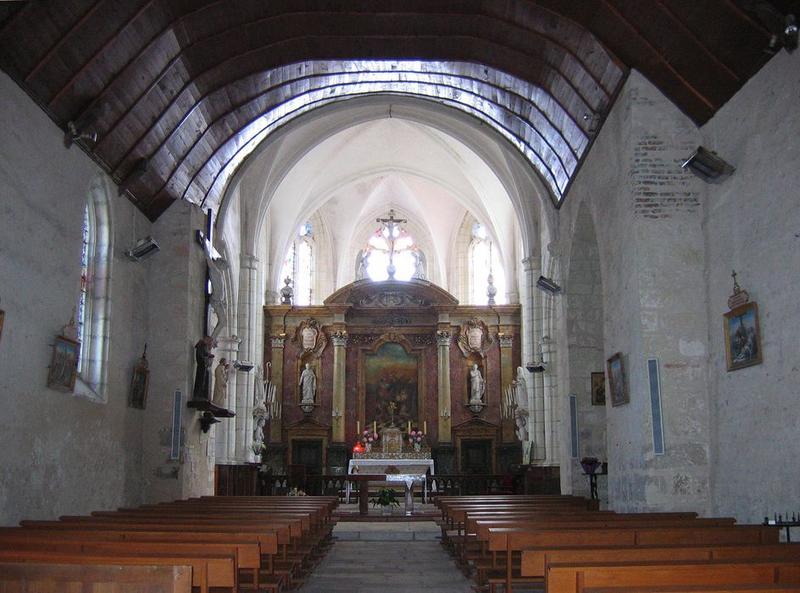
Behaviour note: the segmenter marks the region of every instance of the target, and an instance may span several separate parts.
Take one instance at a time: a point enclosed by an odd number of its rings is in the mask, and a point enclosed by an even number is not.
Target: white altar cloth
[[[404,481],[413,476],[413,482],[423,482],[423,501],[427,504],[427,481],[425,477],[426,473],[434,474],[434,463],[432,459],[388,459],[369,458],[365,459],[351,459],[348,466],[348,474],[358,473],[363,474],[386,474],[386,468],[393,465],[402,473],[395,475],[387,475],[387,481]],[[352,484],[348,481],[345,488],[346,503],[349,503]]]

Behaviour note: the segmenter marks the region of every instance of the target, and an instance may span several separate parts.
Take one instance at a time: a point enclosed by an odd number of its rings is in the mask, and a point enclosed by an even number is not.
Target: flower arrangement
[[[286,494],[289,496],[306,496],[306,493],[301,489],[299,489],[295,487],[294,487]]]
[[[413,429],[408,432],[408,442],[412,445],[417,445],[417,444],[421,445],[424,438],[425,438],[425,434],[421,430],[417,429]]]
[[[580,460],[581,466],[586,474],[594,474],[600,466],[601,462],[595,457],[585,457]]]
[[[370,500],[373,506],[379,506],[384,508],[391,507],[399,507],[400,505],[399,501],[397,501],[394,490],[390,488],[382,488],[376,492],[376,494]]]
[[[361,433],[359,439],[364,446],[371,445],[378,442],[379,437],[377,432],[373,432],[368,429]]]

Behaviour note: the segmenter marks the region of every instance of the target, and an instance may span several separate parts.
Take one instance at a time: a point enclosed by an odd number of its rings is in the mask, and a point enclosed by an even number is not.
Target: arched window
[[[369,238],[366,248],[361,251],[357,262],[356,279],[362,279],[367,277],[374,281],[381,281],[389,279],[390,252],[394,251],[391,261],[395,268],[394,278],[398,280],[407,281],[413,278],[426,279],[426,259],[424,253],[420,250],[412,236],[401,225],[393,224],[383,225]],[[389,214],[393,216],[393,211]]]
[[[488,305],[488,296],[487,291],[489,284],[489,276],[492,275],[492,284],[496,289],[495,304],[506,304],[506,285],[504,271],[497,250],[483,225],[475,221],[472,227],[472,238],[469,249],[470,296],[473,305]]]
[[[307,222],[300,226],[297,234],[289,247],[282,267],[278,291],[283,285],[283,278],[290,277],[293,281],[293,304],[301,306],[311,305],[313,296],[314,264],[314,236],[311,222]]]
[[[98,180],[93,186],[85,207],[82,225],[81,271],[80,288],[77,310],[78,337],[81,345],[78,366],[78,379],[74,393],[96,401],[105,402],[107,398],[106,390],[110,316],[110,292],[112,243],[108,195],[104,184]]]

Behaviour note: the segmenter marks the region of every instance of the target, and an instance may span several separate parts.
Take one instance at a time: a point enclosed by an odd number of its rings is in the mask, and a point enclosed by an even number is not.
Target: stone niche
[[[404,434],[409,426],[426,430],[427,444],[436,454],[450,452],[454,443],[453,427],[477,420],[496,428],[496,443],[489,466],[495,470],[508,465],[508,448],[520,447],[513,431],[502,430],[505,422],[501,407],[503,392],[512,382],[521,357],[519,305],[484,307],[459,305],[457,300],[442,288],[423,280],[375,282],[361,279],[336,291],[320,306],[299,307],[275,305],[265,307],[265,362],[271,363],[270,377],[277,385],[282,407],[281,417],[270,420],[270,443],[290,446],[298,427],[313,425],[326,450],[322,454],[328,466],[342,468],[360,429],[398,427]],[[316,395],[313,410],[305,412],[300,406],[299,374],[308,362],[316,375]],[[477,363],[485,383],[484,407],[478,414],[469,408],[469,370]],[[459,466],[454,452],[442,455],[450,472]],[[503,451],[503,460],[496,458]]]

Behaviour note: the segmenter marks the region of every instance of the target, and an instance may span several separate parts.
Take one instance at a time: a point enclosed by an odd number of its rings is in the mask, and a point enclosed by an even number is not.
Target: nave
[[[4,593],[41,593],[52,591],[90,591],[97,593],[228,593],[297,591],[301,593],[380,591],[384,593],[420,590],[436,593],[538,591],[546,593],[724,593],[800,593],[800,543],[782,543],[779,525],[743,525],[729,517],[703,517],[691,512],[618,513],[599,509],[596,501],[568,495],[493,495],[489,496],[438,496],[434,501],[441,514],[437,521],[336,521],[337,497],[206,497],[81,516],[63,516],[57,521],[23,521],[19,527],[0,528],[0,590]]]

